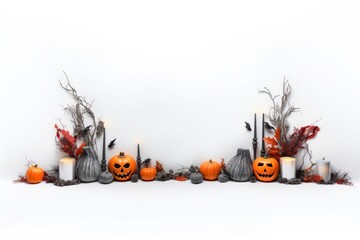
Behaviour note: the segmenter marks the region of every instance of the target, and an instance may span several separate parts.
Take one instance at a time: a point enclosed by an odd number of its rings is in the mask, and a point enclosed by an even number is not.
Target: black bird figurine
[[[86,127],[78,132],[77,137],[83,137],[87,135],[90,131],[90,129],[92,125],[90,125]]]
[[[251,127],[249,123],[245,121],[245,125],[246,123],[245,127],[248,131],[252,131]]]
[[[116,138],[114,139],[108,144],[108,148],[110,148],[110,149],[114,147],[116,144],[115,145]]]
[[[146,166],[150,165],[151,160],[152,159],[148,158],[146,159],[143,161],[142,161],[141,165],[145,165]]]
[[[276,129],[267,122],[264,122],[264,126],[267,130],[268,131],[273,131]]]

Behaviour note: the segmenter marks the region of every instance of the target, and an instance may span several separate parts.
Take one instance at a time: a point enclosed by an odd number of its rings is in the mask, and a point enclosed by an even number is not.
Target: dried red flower
[[[282,136],[280,127],[275,130],[274,137],[267,137],[263,140],[269,145],[268,149],[269,155],[279,160],[281,156],[295,156],[299,150],[304,148],[307,141],[314,138],[320,130],[319,126],[309,125],[299,129],[295,127],[293,133],[289,136]]]
[[[85,145],[85,143],[82,143],[78,149],[76,145],[77,139],[77,138],[73,136],[67,131],[64,129],[60,129],[55,123],[56,135],[56,139],[58,148],[63,152],[66,153],[71,157],[77,157],[82,154],[82,149]]]

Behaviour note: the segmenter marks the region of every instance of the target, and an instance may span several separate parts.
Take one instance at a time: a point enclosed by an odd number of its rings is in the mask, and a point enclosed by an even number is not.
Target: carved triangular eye
[[[268,168],[269,167],[273,167],[272,163],[267,163]]]
[[[260,163],[259,161],[258,166],[263,166],[264,164],[265,163]]]
[[[129,162],[128,164],[127,162],[124,166],[124,168],[129,168],[130,166]]]
[[[113,166],[116,168],[120,168],[120,164],[117,164],[117,163]]]

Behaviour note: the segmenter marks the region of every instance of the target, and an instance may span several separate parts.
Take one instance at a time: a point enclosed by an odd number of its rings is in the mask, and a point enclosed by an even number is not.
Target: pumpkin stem
[[[266,159],[267,159],[269,155],[269,151],[266,151],[264,157]]]
[[[212,163],[212,159],[210,159],[209,162]]]
[[[125,158],[125,153],[124,152],[120,152],[119,157],[121,158]]]

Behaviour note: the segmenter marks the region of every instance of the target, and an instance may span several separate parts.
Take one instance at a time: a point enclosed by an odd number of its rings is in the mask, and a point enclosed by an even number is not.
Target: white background
[[[26,210],[26,202],[43,209],[44,218],[49,217],[46,213],[53,211],[60,219],[51,218],[56,223],[66,218],[66,208],[61,208],[61,199],[66,199],[71,206],[68,211],[84,213],[79,220],[81,228],[71,231],[80,236],[80,229],[93,226],[99,221],[114,222],[117,216],[105,215],[99,220],[99,213],[92,215],[84,210],[94,205],[102,208],[111,202],[120,204],[125,194],[130,194],[131,199],[137,196],[145,202],[148,196],[155,197],[150,213],[156,215],[155,207],[164,206],[175,215],[190,207],[193,216],[187,226],[191,229],[207,227],[203,220],[220,222],[218,226],[234,238],[240,223],[245,227],[244,237],[259,233],[262,226],[267,230],[291,233],[308,230],[312,233],[330,235],[329,226],[337,235],[350,236],[355,229],[352,225],[359,210],[355,203],[359,195],[356,187],[331,186],[327,188],[305,184],[287,192],[288,186],[275,184],[241,185],[205,185],[206,192],[201,196],[188,189],[189,185],[171,185],[155,190],[158,185],[148,186],[149,195],[143,196],[127,192],[115,193],[109,190],[120,186],[115,184],[100,189],[96,184],[61,190],[50,185],[24,186],[9,184],[18,174],[25,171],[25,156],[47,169],[58,161],[61,156],[54,143],[54,125],[60,118],[70,128],[69,116],[64,114],[63,107],[72,103],[71,98],[59,87],[58,80],[65,81],[62,70],[66,71],[74,87],[89,100],[95,99],[92,110],[107,123],[107,140],[117,138],[116,149],[107,153],[108,157],[122,150],[135,155],[137,142],[141,142],[142,156],[161,161],[166,168],[177,168],[178,164],[187,165],[211,158],[220,160],[221,156],[228,160],[234,156],[238,147],[251,148],[252,134],[245,131],[244,120],[252,123],[254,112],[260,114],[269,110],[270,102],[267,96],[258,94],[258,90],[266,86],[276,94],[280,94],[284,75],[288,78],[293,89],[292,103],[302,110],[290,119],[293,127],[300,127],[322,119],[317,123],[321,129],[317,137],[309,142],[315,160],[325,157],[338,169],[349,171],[354,180],[359,180],[360,162],[357,155],[359,130],[360,50],[360,21],[359,8],[356,1],[99,1],[0,1],[0,109],[1,145],[0,178],[4,180],[4,192],[10,196],[2,204],[2,214],[8,234],[12,228],[32,229],[38,226],[32,221],[18,220]],[[271,221],[271,216],[259,216],[269,210],[266,196],[272,197],[268,203],[275,209],[281,209],[281,202],[290,200],[298,206],[294,212],[283,210]],[[146,217],[146,229],[167,228],[171,221],[155,215],[156,223],[152,225],[150,217]],[[3,208],[14,203],[22,206],[16,215],[11,208]],[[255,212],[243,211],[236,204],[253,206]],[[213,204],[214,220],[200,208],[210,208]],[[49,231],[60,231],[54,222],[47,224]],[[226,205],[228,200],[235,206],[227,205],[224,215],[219,213],[222,204]],[[255,228],[244,222],[246,218],[261,225]],[[221,194],[213,199],[224,202],[209,203],[213,194]],[[168,199],[164,188],[178,199]],[[174,224],[184,223],[186,219],[181,216]],[[332,195],[342,195],[342,199],[330,200]],[[50,193],[56,200],[40,197]],[[73,198],[82,192],[89,197]],[[126,228],[136,230],[128,223],[123,223]],[[231,219],[231,224],[227,225],[222,218]],[[98,195],[110,194],[103,200]],[[180,187],[179,192],[172,190],[174,186]],[[210,224],[209,229],[215,231],[215,225]],[[292,204],[286,203],[284,207],[292,208]],[[181,229],[168,228],[175,233]],[[289,199],[288,193],[298,197]],[[318,226],[325,219],[330,222]],[[285,220],[285,227],[278,223]],[[309,214],[314,220],[306,220]],[[322,197],[316,194],[325,191]],[[92,222],[88,226],[85,218]]]

